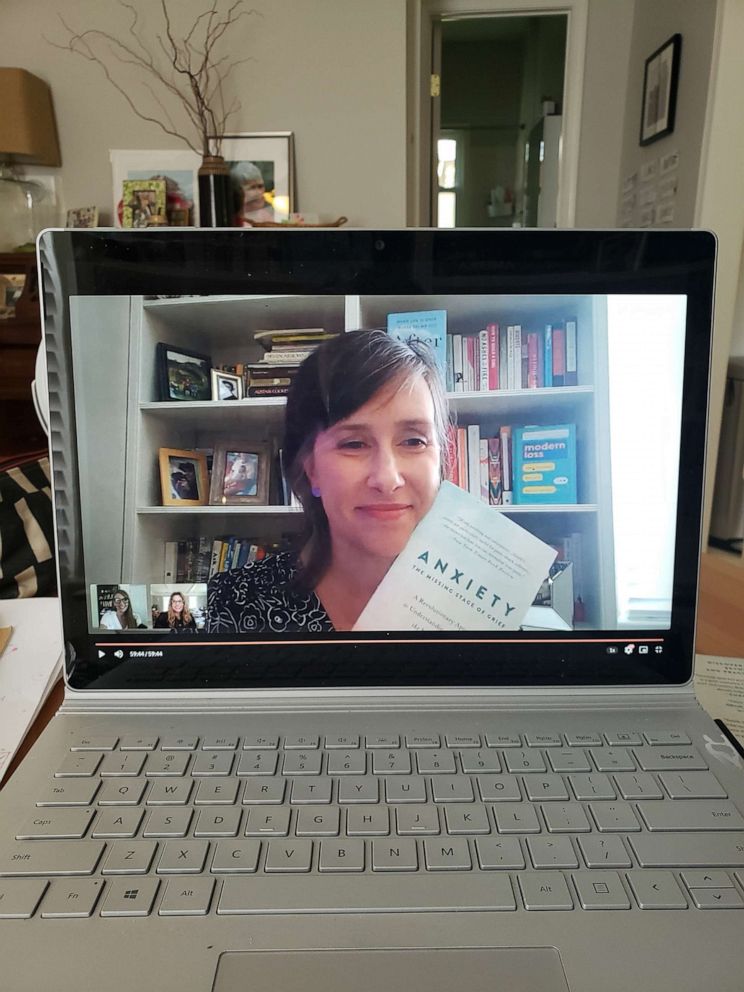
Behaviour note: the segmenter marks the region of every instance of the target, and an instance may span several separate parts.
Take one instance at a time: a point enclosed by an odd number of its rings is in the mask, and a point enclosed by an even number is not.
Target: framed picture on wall
[[[675,116],[682,36],[676,33],[645,60],[640,145],[647,145],[673,132],[675,124]]]
[[[294,196],[294,157],[292,132],[267,132],[226,135],[222,143],[222,154],[230,169],[234,203],[234,225],[240,227],[286,222],[295,209]]]

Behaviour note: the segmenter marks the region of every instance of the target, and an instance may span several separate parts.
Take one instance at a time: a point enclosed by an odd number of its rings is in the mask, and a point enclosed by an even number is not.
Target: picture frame
[[[122,184],[122,228],[144,228],[150,226],[153,222],[162,223],[166,215],[165,211],[166,195],[166,183],[164,179],[138,180],[125,180]]]
[[[270,457],[268,445],[239,439],[226,439],[215,444],[214,456],[209,499],[209,505],[267,505],[269,490]]]
[[[214,368],[211,371],[211,389],[213,401],[226,401],[241,400],[243,397],[243,385],[242,378],[238,375]]]
[[[138,179],[164,179],[166,183],[166,215],[170,226],[183,226],[184,210],[187,218],[186,226],[198,226],[199,210],[198,175],[201,159],[197,153],[188,149],[133,150],[113,149],[110,153],[113,195],[113,214],[115,226],[122,227],[122,184],[125,180]]]
[[[98,227],[99,214],[97,206],[86,206],[67,210],[66,217],[66,227],[74,229],[88,229]]]
[[[295,211],[295,197],[294,148],[293,131],[281,132],[262,132],[225,135],[222,141],[222,154],[229,167],[232,181],[234,200],[234,227],[249,227],[264,223],[285,223]]]
[[[159,400],[184,402],[207,401],[212,400],[211,371],[211,357],[161,342],[156,345],[156,359]]]
[[[640,135],[640,146],[646,146],[673,132],[675,124],[676,106],[682,37],[678,32],[672,36],[645,60]]]
[[[202,452],[191,449],[160,448],[158,453],[161,488],[161,500],[163,506],[174,507],[185,507],[204,506],[208,504],[209,486],[206,455]]]

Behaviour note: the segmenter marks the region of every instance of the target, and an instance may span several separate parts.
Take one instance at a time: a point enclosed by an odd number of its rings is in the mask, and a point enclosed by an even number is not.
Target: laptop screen
[[[70,683],[81,688],[619,684],[684,682],[691,671],[702,483],[714,251],[712,237],[701,232],[202,231],[51,232],[41,241],[60,579]]]

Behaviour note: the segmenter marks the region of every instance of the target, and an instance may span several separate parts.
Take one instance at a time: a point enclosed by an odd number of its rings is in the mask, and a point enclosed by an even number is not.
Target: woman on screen
[[[112,598],[114,609],[105,610],[100,619],[100,623],[103,628],[111,630],[130,629],[145,629],[145,624],[141,622],[140,617],[132,611],[129,593],[117,587],[114,592]]]
[[[433,356],[425,347],[409,347],[380,330],[348,332],[318,348],[301,366],[287,400],[284,451],[289,481],[305,510],[305,528],[300,551],[272,555],[237,570],[215,575],[208,585],[207,632],[264,632],[351,630],[364,607],[415,528],[432,505],[442,480],[448,413],[443,385]]]
[[[169,629],[176,632],[187,630],[196,631],[196,622],[189,610],[183,596],[179,591],[171,593],[167,610],[162,611],[154,622],[154,629]]]

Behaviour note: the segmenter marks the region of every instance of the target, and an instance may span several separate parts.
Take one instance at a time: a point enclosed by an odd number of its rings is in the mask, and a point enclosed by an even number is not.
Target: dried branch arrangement
[[[134,4],[119,0],[119,5],[128,12],[129,23],[125,40],[120,40],[108,32],[93,28],[77,33],[59,16],[68,37],[64,44],[50,43],[99,66],[110,83],[124,98],[134,113],[143,120],[157,124],[168,134],[178,139],[202,156],[219,155],[228,120],[241,108],[235,96],[227,102],[226,83],[237,66],[252,59],[233,59],[229,53],[246,47],[234,40],[234,29],[241,19],[260,15],[254,10],[245,8],[245,0],[235,0],[227,6],[222,0],[213,0],[211,5],[180,31],[175,28],[173,13],[167,0],[159,0],[163,26],[159,31],[146,33],[140,12]],[[160,111],[147,112],[124,83],[117,63],[143,71],[145,79],[144,87]],[[174,121],[157,90],[168,92],[182,111],[182,121]]]

